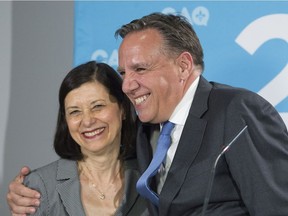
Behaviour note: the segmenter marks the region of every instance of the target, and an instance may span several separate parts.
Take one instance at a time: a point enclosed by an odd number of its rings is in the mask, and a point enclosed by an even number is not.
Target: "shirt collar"
[[[171,116],[169,120],[177,125],[181,125],[184,126],[186,120],[189,113],[190,108],[194,98],[197,87],[199,82],[200,76],[198,76],[188,89],[184,96],[176,107]]]

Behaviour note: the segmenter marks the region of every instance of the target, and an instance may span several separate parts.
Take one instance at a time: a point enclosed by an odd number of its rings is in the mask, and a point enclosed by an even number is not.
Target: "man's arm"
[[[288,135],[286,127],[279,114],[272,105],[256,94],[247,93],[239,98],[230,103],[227,115],[227,123],[225,127],[226,134],[233,134],[233,130],[243,124],[248,124],[248,131],[241,136],[238,144],[234,145],[225,155],[225,157],[229,167],[230,173],[239,189],[242,199],[250,214],[257,216],[288,215],[288,210],[287,206],[288,200],[287,173],[288,161]]]
[[[7,202],[13,215],[13,216],[30,214],[35,212],[36,211],[36,207],[39,206],[40,202],[40,193],[36,191],[24,186],[23,183],[24,178],[30,171],[29,167],[23,167],[20,171],[19,175],[9,184],[9,191],[7,195]]]

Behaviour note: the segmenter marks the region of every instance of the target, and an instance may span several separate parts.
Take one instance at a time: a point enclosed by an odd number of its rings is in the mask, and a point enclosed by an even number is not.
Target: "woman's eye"
[[[76,115],[80,112],[77,110],[73,110],[75,111],[72,111],[68,114],[71,115]]]
[[[105,106],[102,104],[98,104],[94,106],[93,105],[93,110],[98,110],[102,108],[103,107]]]

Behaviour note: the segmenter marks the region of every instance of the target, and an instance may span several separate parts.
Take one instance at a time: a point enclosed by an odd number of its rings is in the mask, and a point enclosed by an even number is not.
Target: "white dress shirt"
[[[157,192],[160,193],[161,191],[172,163],[176,150],[178,146],[181,135],[191,106],[193,101],[194,97],[199,81],[199,77],[196,78],[196,79],[189,88],[182,99],[173,112],[169,120],[169,121],[174,123],[176,125],[175,126],[171,133],[172,142],[170,147],[168,150],[166,158],[165,165],[161,166],[158,173],[157,178],[158,176],[158,181]]]

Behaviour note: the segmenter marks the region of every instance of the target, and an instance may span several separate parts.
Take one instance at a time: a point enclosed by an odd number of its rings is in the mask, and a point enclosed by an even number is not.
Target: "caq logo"
[[[91,60],[95,60],[99,62],[103,62],[108,64],[113,67],[117,67],[118,63],[118,53],[117,49],[114,49],[110,55],[109,55],[107,51],[103,49],[98,49],[94,51],[91,56]]]
[[[272,15],[264,16],[255,20],[251,23],[240,33],[236,39],[236,43],[249,53],[251,56],[266,42],[272,39],[278,39],[286,41],[288,44],[288,30],[287,26],[288,20],[288,14],[274,14]],[[285,64],[280,72],[257,93],[262,96],[270,102],[274,107],[280,103],[288,97],[288,90],[287,86],[288,76],[288,64]],[[288,128],[288,111],[280,113],[280,114]]]
[[[188,10],[186,7],[183,7],[181,11],[181,15],[182,15],[187,18],[187,19],[192,25],[207,26],[209,18],[209,10],[204,7],[201,6],[194,8],[190,14]],[[108,51],[104,49],[98,49],[93,52],[91,56],[91,60],[95,60],[97,61],[106,63],[115,68],[117,67],[118,63],[118,54],[117,49],[115,49],[110,53],[108,53]],[[176,9],[169,7],[162,9],[162,12],[167,14],[170,13],[175,14],[177,13]]]
[[[188,10],[186,7],[184,7],[182,8],[181,13],[182,16],[186,17],[189,22],[193,25],[203,26],[207,26],[209,18],[209,11],[206,7],[200,6],[195,8],[194,8],[190,14]],[[167,7],[162,10],[162,13],[169,14],[176,14],[178,11],[175,9],[171,7]]]

